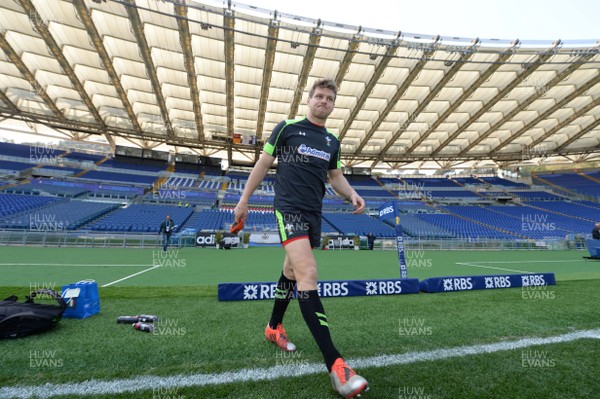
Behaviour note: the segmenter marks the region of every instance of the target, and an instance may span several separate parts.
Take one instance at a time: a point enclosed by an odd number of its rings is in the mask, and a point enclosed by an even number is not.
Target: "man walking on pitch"
[[[170,215],[166,215],[166,216],[165,220],[161,223],[158,234],[159,236],[162,232],[163,234],[163,251],[166,252],[169,241],[175,226],[174,222],[173,221],[170,217]]]
[[[341,170],[339,138],[323,126],[333,110],[337,92],[336,83],[330,79],[316,81],[309,92],[307,117],[279,122],[273,131],[248,179],[245,189],[234,211],[235,221],[246,220],[248,213],[248,200],[263,179],[277,156],[278,164],[275,185],[274,207],[277,225],[285,253],[282,273],[278,282],[272,314],[265,331],[266,338],[285,351],[295,351],[296,347],[289,340],[281,321],[296,287],[301,313],[323,355],[334,389],[346,398],[355,397],[367,388],[367,381],[352,370],[344,361],[332,342],[327,319],[317,289],[317,265],[311,249],[320,245],[322,200],[324,195],[327,178],[335,191],[352,203],[355,208],[354,213],[361,213],[365,206],[364,201],[349,184]]]

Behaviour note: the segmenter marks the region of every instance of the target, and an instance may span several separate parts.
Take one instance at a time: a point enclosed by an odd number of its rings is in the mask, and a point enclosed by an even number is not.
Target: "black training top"
[[[305,117],[282,121],[276,127],[264,147],[265,152],[277,158],[278,164],[275,185],[275,192],[274,207],[278,210],[295,210],[321,212],[328,170],[341,168],[339,139],[336,135],[324,127],[313,124]]]
[[[167,220],[169,221],[166,220],[161,223],[158,234],[160,234],[164,231],[165,234],[172,234],[173,230],[175,225],[173,220],[171,219]]]

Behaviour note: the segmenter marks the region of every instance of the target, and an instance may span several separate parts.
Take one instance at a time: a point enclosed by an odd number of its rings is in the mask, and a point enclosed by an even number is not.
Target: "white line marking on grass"
[[[0,266],[50,266],[73,267],[136,267],[147,266],[147,264],[88,264],[90,263],[82,264],[76,264],[54,263],[0,263]]]
[[[290,366],[278,366],[267,368],[252,368],[222,373],[164,376],[140,376],[127,379],[107,380],[92,380],[76,383],[53,384],[49,383],[36,386],[17,386],[0,388],[0,399],[15,398],[19,399],[40,398],[49,398],[54,396],[116,394],[161,388],[178,388],[182,387],[216,385],[252,381],[263,381],[289,377],[297,377],[326,372],[324,365],[312,363]],[[348,361],[351,366],[358,369],[383,367],[444,359],[519,349],[534,346],[569,342],[582,339],[600,339],[600,329],[594,329],[575,332],[557,336],[542,338],[526,338],[515,341],[505,341],[488,344],[476,345],[392,355],[383,355],[374,357],[353,359]]]
[[[109,286],[128,279],[147,272],[155,269],[160,267],[160,265],[156,265],[149,268],[132,274],[122,278],[106,284],[105,284],[100,287],[107,287]]]
[[[484,261],[474,262],[475,263],[496,264],[512,264],[516,263],[520,264],[525,263],[553,263],[576,262],[582,262],[586,260],[581,259],[577,259],[575,260],[535,260],[513,261]],[[473,263],[473,262],[466,262],[469,263]]]
[[[532,273],[534,272],[525,271],[514,269],[504,268],[489,266],[485,266],[474,263],[470,263],[458,262],[455,264],[465,266],[482,268],[489,269],[490,269],[513,272],[526,273]]]

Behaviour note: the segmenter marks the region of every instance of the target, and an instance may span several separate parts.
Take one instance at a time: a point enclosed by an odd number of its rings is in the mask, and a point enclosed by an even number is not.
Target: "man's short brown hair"
[[[337,95],[337,87],[336,83],[333,79],[327,78],[323,79],[320,79],[315,82],[310,90],[309,94],[309,98],[312,98],[317,87],[318,88],[326,88],[332,90],[334,93],[334,100],[336,99]]]

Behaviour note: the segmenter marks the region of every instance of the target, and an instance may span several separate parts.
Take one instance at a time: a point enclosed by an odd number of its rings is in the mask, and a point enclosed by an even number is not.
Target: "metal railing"
[[[137,248],[154,248],[159,247],[162,243],[162,237],[155,234],[107,233],[68,231],[42,231],[20,230],[0,230],[0,245],[7,246],[36,246],[59,247],[90,247]],[[174,237],[172,239],[174,245],[180,245],[179,240]]]
[[[54,247],[90,247],[113,248],[159,248],[162,244],[162,237],[152,233],[102,232],[80,231],[48,231],[14,230],[0,230],[0,246],[31,246]],[[572,250],[579,250],[586,249],[585,237],[575,237],[571,239],[515,240],[483,239],[433,239],[425,237],[404,237],[404,243],[406,250]],[[191,247],[195,245],[195,237],[187,235],[174,235],[171,239],[170,245],[177,247]],[[375,241],[374,250],[396,250],[396,238],[380,238]],[[363,237],[361,241],[361,248],[366,248],[366,241]]]

